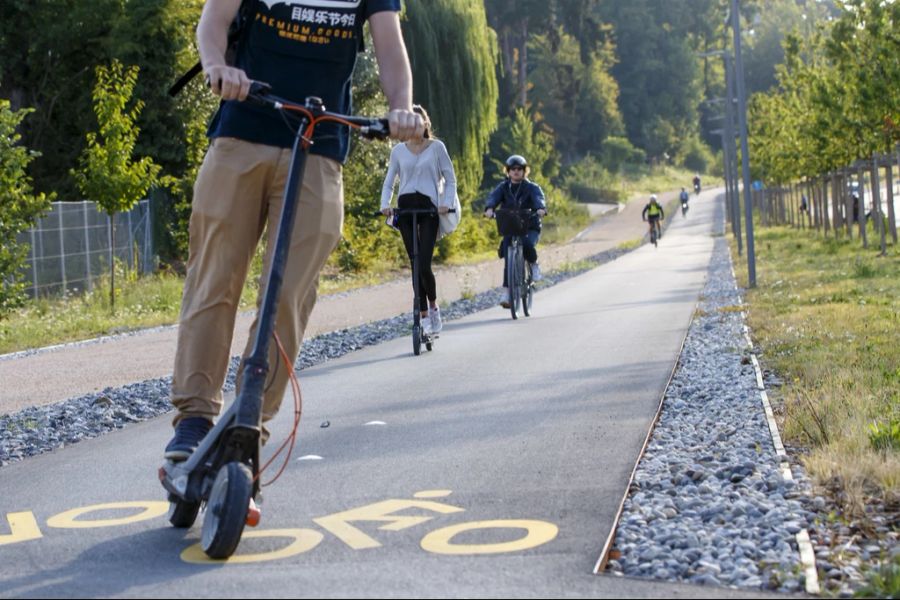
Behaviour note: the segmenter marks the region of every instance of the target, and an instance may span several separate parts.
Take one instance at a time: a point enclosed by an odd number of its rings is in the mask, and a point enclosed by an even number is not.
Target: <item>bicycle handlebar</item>
[[[307,97],[304,106],[270,94],[271,86],[263,82],[253,81],[246,101],[261,106],[284,112],[297,113],[308,120],[306,136],[310,137],[315,125],[322,122],[336,122],[358,130],[363,137],[382,140],[388,138],[390,134],[389,121],[385,118],[352,116],[326,111],[321,99],[316,97]]]
[[[393,214],[439,214],[437,208],[431,209],[408,209],[392,208]],[[380,211],[372,212],[371,216],[376,218],[386,216]],[[457,212],[455,208],[450,208],[447,213],[455,213]]]

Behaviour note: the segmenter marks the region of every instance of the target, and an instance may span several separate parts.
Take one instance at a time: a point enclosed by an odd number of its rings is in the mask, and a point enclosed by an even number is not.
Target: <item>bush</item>
[[[706,173],[715,160],[711,150],[701,141],[696,136],[687,140],[683,147],[683,157],[681,162],[684,167],[692,171],[700,173]]]
[[[609,171],[615,173],[630,165],[635,166],[644,164],[646,161],[646,155],[644,151],[633,146],[627,138],[610,136],[602,142],[601,149],[601,164]]]
[[[568,172],[563,179],[562,187],[572,197],[581,202],[617,202],[621,200],[622,193],[617,190],[615,177],[595,158],[589,154],[580,161],[570,166]]]
[[[21,270],[27,254],[27,246],[17,243],[17,234],[31,228],[38,217],[49,209],[52,198],[43,194],[33,195],[32,182],[27,173],[27,167],[38,154],[17,144],[22,137],[17,132],[23,119],[32,110],[28,109],[12,111],[8,100],[0,99],[0,317],[21,304],[24,299],[24,286],[21,282]]]

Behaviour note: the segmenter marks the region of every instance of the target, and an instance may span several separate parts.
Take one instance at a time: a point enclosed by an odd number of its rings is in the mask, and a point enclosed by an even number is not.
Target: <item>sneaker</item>
[[[428,336],[432,335],[432,323],[430,316],[431,315],[420,318],[421,330],[424,335]]]
[[[437,306],[429,309],[429,316],[433,333],[438,334],[442,329],[442,322],[440,310],[441,309]]]
[[[164,457],[169,460],[176,461],[187,460],[213,426],[211,421],[203,417],[187,417],[179,421],[175,429],[175,435],[165,449]]]
[[[541,280],[542,276],[539,264],[535,262],[531,264],[532,281],[536,282]]]
[[[511,305],[510,304],[508,299],[509,295],[509,288],[505,286],[502,288],[503,298],[500,303],[500,306],[505,309],[509,309]]]

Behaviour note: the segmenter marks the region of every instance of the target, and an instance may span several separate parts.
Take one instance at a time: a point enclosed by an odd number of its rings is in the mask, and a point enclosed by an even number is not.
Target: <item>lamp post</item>
[[[726,192],[726,199],[731,220],[733,234],[736,238],[739,256],[743,255],[743,245],[742,240],[739,189],[737,170],[737,150],[735,146],[734,117],[734,89],[731,57],[726,50],[716,50],[698,54],[699,57],[723,56],[726,77],[726,98],[714,100],[725,102],[724,128],[710,132],[722,134],[723,165],[725,170]]]
[[[741,47],[739,0],[732,0],[731,16],[735,50],[735,77],[737,85],[738,107],[738,118],[740,130],[741,142],[742,175],[744,191],[747,257],[748,265],[748,287],[752,288],[756,287],[756,273],[752,207],[750,180],[748,138],[748,132],[746,116],[746,95]]]

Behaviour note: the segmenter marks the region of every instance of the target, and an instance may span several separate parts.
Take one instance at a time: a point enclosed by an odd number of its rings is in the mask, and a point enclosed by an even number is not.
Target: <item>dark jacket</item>
[[[507,178],[492,191],[485,204],[485,209],[492,209],[500,207],[509,209],[524,208],[529,208],[533,210],[547,210],[544,193],[538,184],[525,179],[519,184],[514,191],[510,179]],[[530,217],[529,230],[541,231],[541,217],[535,213]]]

